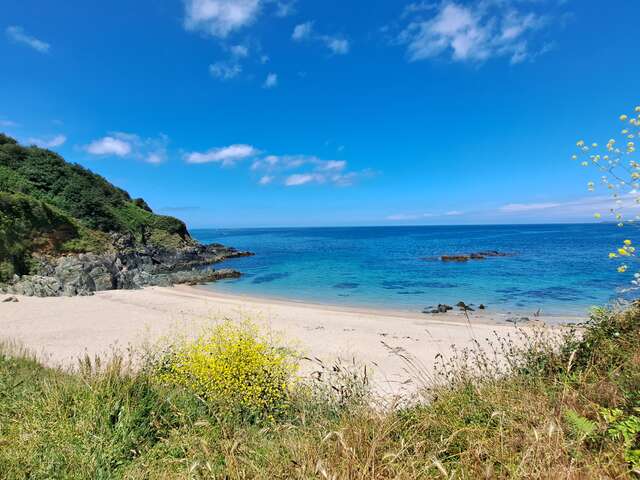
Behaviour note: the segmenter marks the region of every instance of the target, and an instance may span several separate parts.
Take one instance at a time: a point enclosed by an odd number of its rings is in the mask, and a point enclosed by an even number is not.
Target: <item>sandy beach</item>
[[[48,365],[73,366],[84,354],[108,356],[116,349],[137,348],[177,334],[194,335],[204,326],[226,318],[234,320],[249,319],[283,335],[287,342],[298,348],[306,355],[330,363],[339,358],[350,362],[354,359],[368,365],[378,389],[396,393],[410,376],[399,353],[410,356],[429,371],[437,354],[448,356],[454,344],[459,348],[471,345],[474,340],[484,344],[488,338],[515,332],[514,325],[506,322],[507,315],[493,312],[470,313],[469,321],[461,312],[433,315],[415,313],[327,306],[222,294],[196,287],[179,286],[171,288],[152,287],[141,290],[120,290],[100,292],[93,296],[44,298],[18,297],[18,302],[0,303],[0,336],[3,340],[16,341],[35,353]],[[302,369],[306,375],[315,368],[309,361]],[[567,317],[565,321],[577,321],[576,317]]]

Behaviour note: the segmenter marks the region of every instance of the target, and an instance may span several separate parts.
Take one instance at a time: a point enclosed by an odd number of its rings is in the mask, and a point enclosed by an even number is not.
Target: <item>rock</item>
[[[442,261],[449,262],[465,262],[469,260],[471,256],[465,255],[445,255],[440,257],[441,262]]]
[[[474,309],[469,305],[462,301],[459,302],[455,305],[460,308],[461,311],[474,311]]]
[[[454,308],[450,306],[445,304],[438,304],[437,308],[432,309],[428,307],[423,310],[423,313],[427,314],[430,313],[432,314],[445,313],[453,309]]]
[[[480,304],[478,307],[478,309],[482,310],[486,309],[486,308],[484,304]]]
[[[6,303],[11,302],[16,303],[14,302],[19,302],[18,298],[14,296],[9,296],[2,300],[2,303]]]
[[[439,257],[441,261],[450,262],[466,262],[470,260],[481,260],[485,259],[489,257],[501,257],[508,256],[509,254],[493,250],[485,251],[475,252],[468,254],[444,255]]]
[[[36,275],[15,276],[9,284],[0,287],[0,291],[27,296],[62,296],[91,295],[97,291],[116,289],[135,289],[147,286],[170,286],[181,283],[198,284],[214,281],[224,278],[236,278],[240,276],[239,272],[230,269],[216,270],[209,267],[225,259],[251,255],[251,253],[239,251],[219,244],[203,245],[195,243],[179,248],[162,248],[146,245],[136,247],[132,236],[113,234],[112,239],[114,251],[102,254],[89,254],[69,255],[53,258],[37,258]]]

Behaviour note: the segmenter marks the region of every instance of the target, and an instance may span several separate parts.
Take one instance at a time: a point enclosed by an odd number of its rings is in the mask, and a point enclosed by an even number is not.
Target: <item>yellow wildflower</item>
[[[625,239],[623,243],[625,244],[623,245],[630,246],[632,243],[632,241],[628,239]]]

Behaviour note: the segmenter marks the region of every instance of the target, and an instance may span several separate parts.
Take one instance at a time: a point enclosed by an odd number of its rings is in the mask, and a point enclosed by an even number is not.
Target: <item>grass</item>
[[[635,305],[623,311],[597,310],[580,334],[568,332],[560,338],[528,333],[525,347],[509,339],[497,339],[495,351],[476,349],[460,352],[428,376],[407,359],[423,382],[418,396],[387,405],[370,393],[364,371],[352,365],[320,365],[315,381],[295,381],[289,390],[289,409],[274,417],[232,415],[188,388],[165,383],[157,376],[158,357],[133,370],[126,359],[118,356],[106,364],[85,358],[73,373],[43,367],[27,354],[5,346],[0,355],[0,476],[7,479],[70,478],[110,479],[239,478],[273,479],[562,478],[636,478],[640,469],[640,419],[640,306]],[[493,359],[507,356],[501,363]]]

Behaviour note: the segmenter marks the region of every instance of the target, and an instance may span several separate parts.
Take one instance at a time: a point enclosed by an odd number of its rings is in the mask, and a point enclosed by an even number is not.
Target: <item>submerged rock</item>
[[[482,260],[491,257],[502,257],[509,256],[510,254],[493,250],[476,252],[468,254],[443,255],[439,257],[440,260],[446,262],[466,262],[470,260]]]

